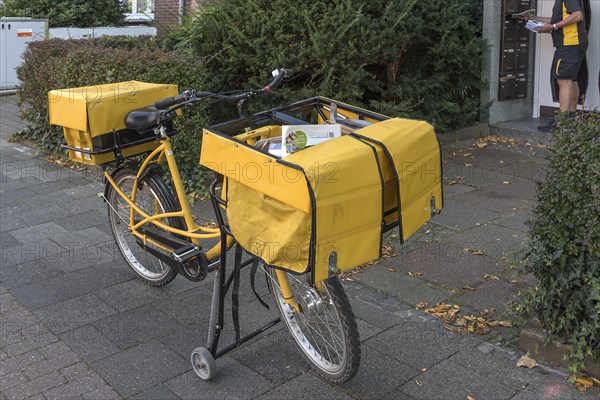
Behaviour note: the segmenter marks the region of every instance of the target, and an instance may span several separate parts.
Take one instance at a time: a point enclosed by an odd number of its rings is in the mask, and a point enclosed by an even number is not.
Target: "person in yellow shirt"
[[[566,112],[569,117],[575,116],[580,96],[580,90],[576,79],[588,46],[588,34],[585,24],[584,8],[580,0],[556,0],[553,8],[551,17],[533,17],[525,15],[520,18],[527,20],[533,19],[543,22],[544,26],[538,32],[551,32],[555,50],[551,74],[552,78],[556,80],[559,88],[559,104],[561,112]],[[550,131],[553,125],[538,127],[543,131]]]

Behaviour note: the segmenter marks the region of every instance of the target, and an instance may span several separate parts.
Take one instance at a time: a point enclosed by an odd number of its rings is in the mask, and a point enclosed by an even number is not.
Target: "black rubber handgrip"
[[[178,95],[171,97],[167,98],[156,101],[154,105],[157,109],[161,110],[166,109],[172,106],[180,103],[184,101],[185,101],[185,97],[182,95]]]

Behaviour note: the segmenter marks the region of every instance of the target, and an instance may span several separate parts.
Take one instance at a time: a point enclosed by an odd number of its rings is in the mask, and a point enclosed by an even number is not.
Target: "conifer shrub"
[[[255,104],[257,109],[297,100],[318,94],[355,104],[393,116],[407,116],[429,120],[441,132],[470,125],[478,119],[480,104],[481,56],[484,43],[481,37],[482,0],[440,0],[402,0],[365,2],[360,0],[295,2],[292,7],[286,0],[223,0],[208,8],[169,37],[168,46],[208,58],[207,70],[215,80],[215,87],[234,89],[264,83],[264,70],[279,67],[293,68],[296,73],[293,79],[273,96]]]

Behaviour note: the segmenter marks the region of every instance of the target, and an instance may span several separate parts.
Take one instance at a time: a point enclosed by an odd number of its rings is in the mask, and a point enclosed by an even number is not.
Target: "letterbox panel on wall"
[[[504,44],[513,43],[517,41],[519,32],[518,23],[512,18],[508,17],[504,22],[503,29],[503,40]]]
[[[520,9],[517,11],[521,12],[534,8],[535,8],[535,1],[529,0],[520,0],[519,3],[518,8]]]
[[[520,0],[505,0],[504,3],[504,13],[515,13],[519,12],[520,2]]]
[[[517,52],[515,48],[505,48],[502,54],[501,67],[502,72],[512,72],[516,70],[516,62]]]
[[[526,98],[527,96],[528,83],[527,78],[525,73],[522,73],[518,75],[516,79],[516,83],[515,94],[517,98]]]
[[[525,22],[521,21],[518,24],[518,28],[516,34],[517,41],[525,41],[529,42],[533,33],[533,32],[529,31],[525,26]]]
[[[505,76],[501,76],[499,81],[498,100],[507,100],[516,98],[516,79],[515,75],[509,75],[511,74]]]
[[[516,55],[516,70],[527,70],[529,66],[529,47],[530,47],[528,42],[519,42],[518,45]]]
[[[521,99],[527,97],[528,93],[528,81],[533,34],[525,28],[525,23],[512,15],[514,14],[530,10],[535,10],[537,2],[536,0],[502,0],[501,30],[500,51],[500,65],[498,89],[498,101]]]

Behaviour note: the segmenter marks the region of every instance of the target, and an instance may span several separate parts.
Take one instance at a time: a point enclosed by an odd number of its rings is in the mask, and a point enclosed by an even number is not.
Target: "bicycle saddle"
[[[125,118],[125,124],[128,129],[139,130],[143,130],[151,127],[157,124],[159,117],[163,111],[159,110],[151,106],[133,110],[128,113]]]

